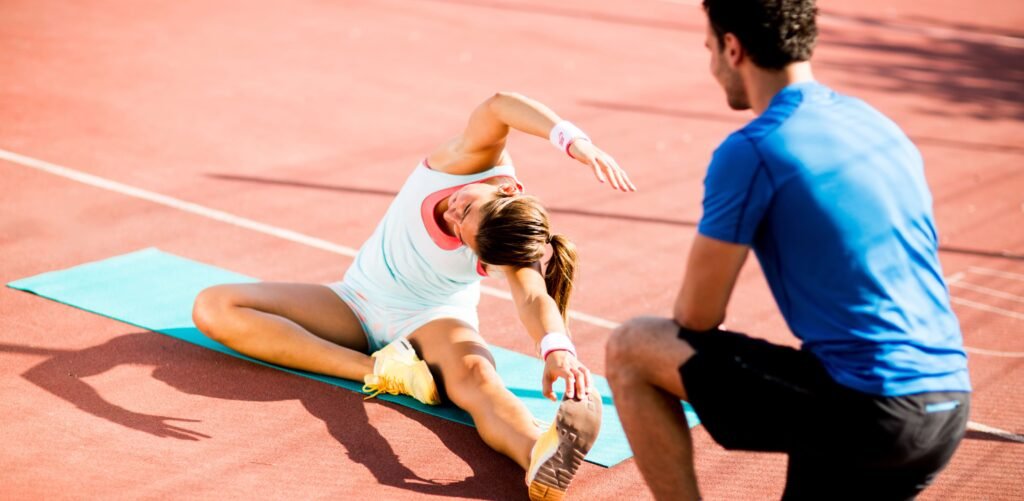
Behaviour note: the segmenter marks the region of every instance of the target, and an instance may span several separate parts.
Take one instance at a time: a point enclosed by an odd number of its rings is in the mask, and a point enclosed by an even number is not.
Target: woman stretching
[[[523,195],[505,146],[510,128],[549,139],[559,150],[592,169],[598,179],[623,192],[636,190],[623,170],[581,131],[542,104],[516,94],[498,93],[475,108],[463,133],[440,146],[415,168],[371,237],[365,242],[341,282],[328,285],[267,283],[216,286],[203,291],[196,299],[193,315],[197,327],[209,337],[247,355],[280,365],[363,382],[365,392],[409,395],[426,404],[441,403],[435,375],[447,399],[470,414],[484,442],[524,467],[531,499],[560,499],[599,431],[602,400],[590,386],[590,371],[579,361],[567,332],[567,309],[576,266],[575,246],[564,236],[551,234],[547,212],[535,198]],[[500,274],[507,280],[519,316],[527,333],[536,341],[545,364],[541,385],[545,396],[554,400],[553,382],[565,379],[565,394],[555,420],[547,430],[540,429],[526,407],[503,384],[478,326],[479,281],[489,274]],[[542,271],[541,262],[549,243],[552,255]]]

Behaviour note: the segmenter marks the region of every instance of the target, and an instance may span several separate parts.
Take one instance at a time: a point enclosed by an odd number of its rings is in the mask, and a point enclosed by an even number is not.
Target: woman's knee
[[[236,306],[235,295],[231,287],[227,285],[220,285],[205,289],[198,294],[193,305],[192,318],[194,323],[199,330],[211,338],[220,341],[225,330],[221,328],[230,309]]]
[[[473,394],[488,386],[494,385],[503,386],[502,381],[493,363],[485,357],[474,355],[470,355],[462,358],[453,368],[443,375],[446,392],[453,403],[462,407],[471,399]]]

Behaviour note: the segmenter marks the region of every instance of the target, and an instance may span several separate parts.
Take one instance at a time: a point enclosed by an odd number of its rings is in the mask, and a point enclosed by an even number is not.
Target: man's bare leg
[[[657,499],[674,500],[697,500],[699,495],[693,459],[692,440],[680,399],[685,399],[686,395],[678,368],[693,356],[694,351],[690,345],[677,337],[679,327],[672,319],[644,317],[630,320],[615,330],[608,341],[606,367],[618,414],[643,477]]]

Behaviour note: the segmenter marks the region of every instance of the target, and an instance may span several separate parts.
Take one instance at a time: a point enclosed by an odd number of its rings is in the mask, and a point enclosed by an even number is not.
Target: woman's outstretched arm
[[[500,267],[508,282],[519,317],[527,332],[537,345],[544,360],[545,366],[542,382],[542,392],[548,399],[555,400],[552,384],[560,378],[566,381],[565,391],[567,398],[585,399],[590,383],[590,372],[576,357],[575,349],[572,345],[552,346],[544,350],[542,340],[546,337],[567,336],[566,327],[556,302],[547,292],[544,279],[539,263],[530,267]]]
[[[635,187],[612,157],[593,144],[582,131],[560,117],[543,103],[515,93],[499,92],[483,102],[472,113],[465,129],[461,134],[439,146],[428,158],[431,168],[452,174],[465,175],[483,171],[501,163],[505,154],[505,143],[511,128],[542,138],[549,139],[568,156],[591,168],[599,181],[603,182],[607,180],[612,187],[624,191],[635,191]]]

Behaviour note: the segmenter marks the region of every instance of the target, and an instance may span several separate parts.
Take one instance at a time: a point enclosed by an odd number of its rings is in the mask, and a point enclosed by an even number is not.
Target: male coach
[[[786,452],[789,459],[784,499],[911,499],[927,486],[950,459],[966,430],[970,385],[958,322],[952,311],[938,258],[930,196],[919,152],[897,125],[862,101],[839,94],[814,80],[809,61],[817,33],[814,0],[704,0],[712,71],[733,110],[753,110],[757,118],[725,139],[714,153],[706,174],[703,210],[672,319],[640,318],[630,320],[612,334],[607,347],[607,368],[618,412],[643,476],[658,499],[698,499],[690,435],[679,400],[689,400],[712,438],[728,449]],[[755,253],[783,317],[803,347],[795,349],[719,329],[738,274],[751,248]]]

